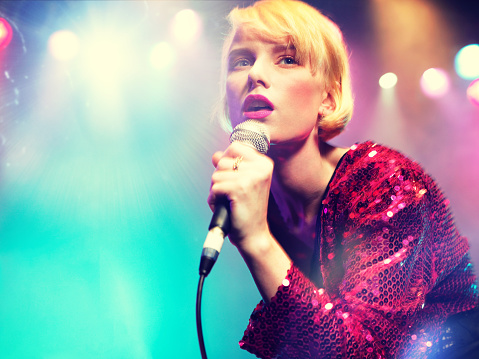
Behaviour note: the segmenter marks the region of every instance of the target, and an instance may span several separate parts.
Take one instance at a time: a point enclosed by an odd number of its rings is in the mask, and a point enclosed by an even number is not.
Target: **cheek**
[[[231,81],[227,81],[226,86],[226,99],[229,111],[230,118],[233,122],[235,118],[236,117],[241,115],[241,96],[240,91],[234,83],[231,83]]]
[[[226,99],[229,109],[234,112],[235,111],[240,107],[239,102],[240,102],[237,95],[236,95],[235,91],[232,91],[231,88],[227,87],[226,90]]]
[[[289,88],[288,92],[294,96],[294,103],[299,107],[307,111],[312,111],[317,114],[320,105],[319,101],[320,99],[321,89],[319,85],[311,82],[312,81],[298,81],[291,84]]]

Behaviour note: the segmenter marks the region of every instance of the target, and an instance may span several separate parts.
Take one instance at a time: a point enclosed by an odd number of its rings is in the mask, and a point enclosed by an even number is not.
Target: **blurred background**
[[[228,144],[228,136],[210,117],[218,92],[221,43],[226,32],[225,15],[236,5],[248,5],[246,1],[11,1],[0,1],[0,358],[200,358],[194,318],[199,259],[211,214],[206,202],[212,170],[211,155]],[[417,160],[439,183],[450,200],[460,231],[470,239],[474,262],[479,263],[479,42],[479,14],[477,1],[447,0],[328,0],[311,2],[340,25],[351,51],[351,62],[357,109],[347,130],[331,142],[343,146],[370,139],[393,147]],[[237,347],[250,314],[260,297],[243,261],[232,246],[227,242],[215,267],[206,280],[203,297],[203,327],[209,358],[252,358]]]

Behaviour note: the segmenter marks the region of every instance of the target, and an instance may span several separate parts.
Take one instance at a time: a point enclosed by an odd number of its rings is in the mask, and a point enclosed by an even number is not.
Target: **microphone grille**
[[[238,141],[251,146],[261,153],[266,154],[269,149],[270,142],[270,138],[268,133],[265,127],[261,122],[254,120],[249,119],[237,125],[233,130],[230,136],[230,142]]]

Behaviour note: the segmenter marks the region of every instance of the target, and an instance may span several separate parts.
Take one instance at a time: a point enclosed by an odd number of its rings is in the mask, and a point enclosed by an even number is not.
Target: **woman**
[[[232,28],[224,46],[224,114],[233,127],[250,118],[263,123],[271,139],[271,148],[266,156],[241,143],[234,142],[224,151],[213,154],[214,173],[208,202],[213,209],[216,198],[226,196],[230,203],[232,227],[229,237],[244,259],[263,299],[253,313],[240,346],[261,358],[408,358],[429,356],[456,342],[440,342],[445,335],[442,325],[450,315],[471,310],[478,304],[475,280],[468,254],[467,240],[456,230],[445,199],[432,179],[415,163],[393,150],[370,142],[355,145],[348,149],[331,146],[326,141],[340,133],[352,115],[352,100],[347,53],[339,29],[315,9],[297,0],[260,1],[245,9],[235,9],[228,15]]]

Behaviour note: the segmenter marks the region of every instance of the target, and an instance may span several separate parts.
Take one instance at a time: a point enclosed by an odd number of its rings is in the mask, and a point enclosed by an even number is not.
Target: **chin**
[[[236,119],[234,120],[230,119],[230,122],[233,129],[238,125],[246,120],[247,119],[242,119],[236,120]]]

